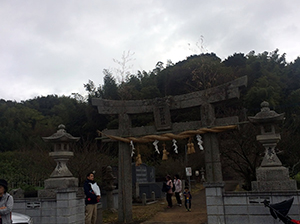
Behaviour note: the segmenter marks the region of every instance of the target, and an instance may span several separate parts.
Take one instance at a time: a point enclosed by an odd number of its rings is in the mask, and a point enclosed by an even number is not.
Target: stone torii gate
[[[99,114],[119,115],[119,127],[115,130],[105,130],[101,132],[107,135],[111,135],[123,137],[128,137],[148,135],[164,133],[168,132],[177,133],[189,130],[196,130],[202,127],[210,127],[234,124],[238,123],[238,117],[215,118],[215,104],[232,99],[239,98],[240,94],[240,88],[247,85],[247,77],[245,76],[216,87],[201,91],[181,95],[145,100],[119,100],[121,101],[92,98],[92,105],[97,106]],[[129,144],[119,140],[119,178],[118,183],[119,187],[118,192],[119,196],[118,213],[118,222],[128,223],[132,222],[132,181],[131,158],[131,150]],[[222,187],[223,182],[221,165],[220,161],[218,141],[216,133],[206,133],[203,138],[205,151],[206,174],[207,180],[206,188]],[[176,110],[197,107],[200,106],[200,110],[201,120],[194,120],[185,122],[171,123],[171,110]],[[148,114],[153,112],[155,125],[153,126],[132,127],[130,116],[138,114]]]

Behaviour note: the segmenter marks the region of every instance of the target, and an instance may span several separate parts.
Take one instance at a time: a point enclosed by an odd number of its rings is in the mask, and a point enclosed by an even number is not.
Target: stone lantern
[[[257,141],[258,141],[264,146],[265,150],[265,154],[262,162],[259,168],[257,168],[256,173],[257,181],[252,181],[252,190],[255,191],[293,190],[297,190],[296,181],[289,178],[289,172],[287,168],[283,167],[281,162],[277,156],[275,150],[276,145],[281,138],[280,134],[275,133],[275,127],[276,123],[282,122],[284,118],[284,114],[279,114],[274,111],[270,110],[268,102],[265,101],[261,103],[261,111],[253,117],[248,118],[250,122],[260,127],[261,134],[256,136]]]
[[[65,131],[65,126],[61,124],[58,127],[58,131],[52,135],[48,137],[43,137],[43,141],[53,143],[54,147],[54,151],[48,154],[57,162],[56,167],[52,173],[49,179],[45,180],[45,189],[63,189],[73,187],[78,187],[78,179],[73,177],[72,173],[68,170],[67,164],[68,160],[74,155],[70,150],[70,144],[77,141],[81,138],[77,137],[74,137],[70,134]]]

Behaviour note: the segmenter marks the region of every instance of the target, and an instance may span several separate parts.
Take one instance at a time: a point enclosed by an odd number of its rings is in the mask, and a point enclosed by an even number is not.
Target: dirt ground
[[[193,196],[192,201],[192,207],[191,212],[187,212],[184,206],[184,201],[182,207],[177,206],[175,201],[176,201],[174,196],[173,199],[173,208],[169,209],[167,209],[163,212],[158,213],[151,219],[142,223],[143,224],[159,224],[163,223],[190,224],[206,224],[207,222],[206,205],[205,195],[205,191],[203,188],[202,190],[192,195]],[[165,202],[166,206],[167,208],[167,202],[166,204]]]

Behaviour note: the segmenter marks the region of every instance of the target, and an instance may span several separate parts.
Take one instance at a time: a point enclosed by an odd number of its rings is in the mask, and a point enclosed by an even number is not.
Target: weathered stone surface
[[[282,181],[254,181],[250,184],[252,184],[252,190],[255,191],[269,192],[274,191],[289,191],[294,189],[295,191],[297,188],[297,186],[295,180],[286,180]]]
[[[114,182],[116,178],[113,174],[112,169],[112,167],[111,166],[107,166],[105,169],[105,172],[103,176],[102,177],[104,187],[103,189],[107,191],[113,191],[116,187],[115,185],[114,187]]]
[[[78,178],[72,177],[65,177],[67,178],[61,177],[63,178],[52,178],[46,179],[44,183],[45,183],[45,189],[62,189],[78,187]]]
[[[122,208],[123,209],[118,209],[118,221],[121,222],[128,223],[132,222],[132,175],[131,162],[130,149],[128,144],[121,142],[119,142],[119,165],[118,174],[119,178],[118,185],[119,183],[118,194],[119,195],[118,202],[118,208]]]
[[[24,190],[23,190],[20,188],[16,189],[14,189],[9,192],[13,197],[15,199],[19,199],[24,198]]]
[[[113,175],[112,171],[112,167],[111,166],[107,166],[105,170],[105,172],[102,178],[103,179],[104,187],[105,192],[106,190],[107,207],[110,211],[114,211],[115,210],[114,207],[115,207],[114,203],[113,190],[117,187],[115,186],[114,185],[114,180],[117,178]]]
[[[75,142],[79,140],[81,138],[77,137],[74,137],[70,134],[66,132],[65,127],[65,125],[61,124],[58,127],[58,131],[52,135],[48,137],[42,137],[45,142],[49,142],[54,143],[52,142],[59,143],[64,143]],[[54,147],[55,151],[64,150],[69,150],[68,146],[63,144],[59,144]],[[61,146],[62,147],[57,147],[57,146]]]
[[[56,190],[52,189],[42,189],[38,191],[38,198],[51,198],[55,199],[56,197]]]
[[[57,164],[54,170],[50,176],[52,178],[71,177],[73,176],[71,172],[69,170],[67,166],[67,161],[68,163],[69,158],[73,156],[73,152],[69,151],[70,150],[70,146],[68,145],[72,142],[76,142],[81,138],[77,137],[74,137],[65,131],[65,126],[61,124],[58,128],[58,131],[52,135],[48,137],[43,137],[44,142],[49,142],[54,144],[54,151],[49,153],[49,156],[53,157]],[[45,188],[55,188],[55,187],[60,184],[56,184],[57,180],[52,181],[48,179],[46,184],[44,184],[48,186]],[[69,179],[70,180],[65,181],[61,184],[64,188],[70,186],[74,187],[74,185],[69,183],[72,181],[75,183],[74,181]],[[77,182],[78,185],[78,180]]]
[[[169,102],[164,99],[158,100],[157,98],[157,100],[153,106],[154,117],[156,129],[159,131],[162,130],[166,130],[171,129],[172,125],[171,120],[171,116],[169,106]]]
[[[57,151],[53,152],[50,152],[49,155],[50,156],[55,160],[57,164],[54,170],[50,176],[51,177],[53,178],[58,177],[71,177],[73,176],[71,172],[69,170],[67,166],[67,163],[70,157],[71,158],[74,154],[75,153],[68,151]]]
[[[289,179],[289,172],[287,168],[280,166],[282,167],[261,167],[257,168],[257,179],[259,179],[261,181],[284,181]]]
[[[290,179],[289,174],[289,170],[286,168],[282,166],[266,167],[262,167],[262,166],[258,168],[257,167],[256,173],[257,181],[254,181],[251,183],[253,192],[254,191],[261,191],[265,192],[276,191],[282,191],[297,190],[297,185],[295,180]]]
[[[247,76],[244,76],[237,79],[216,87],[209,89],[186,94],[175,96],[168,96],[161,100],[167,102],[170,109],[171,110],[194,107],[202,105],[205,103],[209,103],[211,104],[230,99],[237,98],[240,96],[239,89],[240,88],[247,85]],[[96,98],[92,98],[92,104],[97,106],[99,114],[119,114],[124,111],[124,108],[126,108],[126,114],[132,114],[149,113],[153,112],[153,106],[157,101],[157,99],[141,100],[124,100],[120,101],[116,100],[108,100]]]
[[[257,140],[264,146],[265,150],[265,154],[262,162],[260,166],[256,171],[256,175],[257,181],[254,181],[251,183],[253,191],[263,191],[267,192],[274,191],[281,191],[296,190],[297,188],[296,181],[289,178],[289,172],[287,168],[283,167],[281,162],[277,156],[275,152],[275,148],[278,142],[281,138],[280,134],[275,134],[275,124],[280,121],[284,120],[283,114],[278,114],[274,111],[271,111],[268,103],[264,101],[261,105],[261,112],[257,113],[254,117],[249,117],[249,120],[257,125],[259,125],[261,129],[261,135],[257,135]]]

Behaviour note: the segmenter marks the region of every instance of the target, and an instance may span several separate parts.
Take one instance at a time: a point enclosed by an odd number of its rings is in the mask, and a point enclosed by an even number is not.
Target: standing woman
[[[171,187],[170,188],[167,192],[166,197],[167,203],[168,201],[168,208],[172,208],[172,200],[173,190],[172,192],[173,185],[172,180],[170,175],[167,175],[166,177],[167,185]]]
[[[7,192],[8,188],[7,183],[7,181],[3,179],[0,179],[0,224],[11,224],[12,222],[11,218],[11,214],[13,207],[13,197],[9,194]]]
[[[180,179],[179,180],[179,176],[177,173],[174,178],[175,192],[175,196],[177,201],[177,205],[180,206],[182,206],[182,201],[180,197],[180,193],[182,192],[182,183]]]

